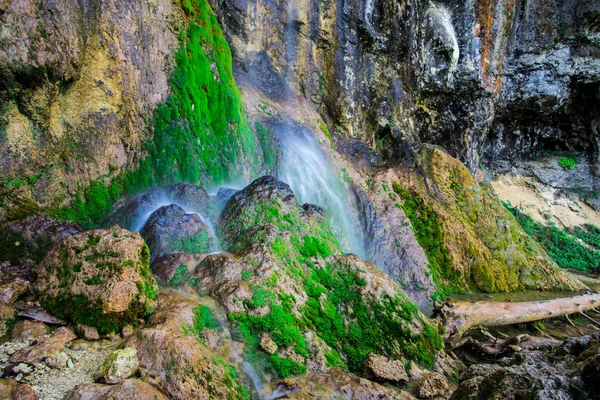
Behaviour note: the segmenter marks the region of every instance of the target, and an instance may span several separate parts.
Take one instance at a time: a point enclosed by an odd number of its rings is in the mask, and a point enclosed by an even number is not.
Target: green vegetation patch
[[[558,165],[564,169],[567,170],[573,170],[578,161],[577,156],[573,155],[568,155],[570,156],[563,157],[558,160]]]
[[[154,113],[154,137],[144,145],[148,156],[141,161],[136,169],[123,172],[115,176],[110,174],[90,183],[87,187],[81,187],[69,206],[52,206],[46,211],[55,218],[76,221],[87,227],[99,226],[116,201],[121,197],[154,187],[180,182],[196,184],[201,183],[206,186],[232,181],[240,177],[243,172],[243,165],[256,166],[261,164],[262,158],[253,133],[248,124],[242,99],[233,77],[231,52],[207,0],[186,0],[182,4],[189,20],[187,29],[179,34],[180,46],[174,56],[174,67],[170,79],[171,94],[165,102],[158,105]],[[274,163],[272,144],[267,140],[265,132],[259,129],[260,145],[266,156],[266,164]]]
[[[433,296],[433,300],[439,300],[452,293],[460,291],[459,283],[461,278],[454,267],[452,257],[445,244],[445,237],[442,220],[432,207],[427,204],[420,198],[416,192],[403,189],[398,184],[393,184],[393,189],[400,197],[403,201],[402,205],[396,204],[397,207],[402,208],[409,219],[410,219],[415,237],[423,249],[427,258],[432,277],[438,289]]]
[[[554,225],[546,225],[537,222],[509,203],[504,203],[505,207],[513,214],[525,232],[543,246],[554,261],[562,268],[573,269],[585,272],[597,272],[600,265],[600,251],[585,245],[577,239],[580,235],[585,242],[597,243],[598,237],[600,231],[597,227],[589,228],[576,228],[573,234],[567,231],[560,229]]]

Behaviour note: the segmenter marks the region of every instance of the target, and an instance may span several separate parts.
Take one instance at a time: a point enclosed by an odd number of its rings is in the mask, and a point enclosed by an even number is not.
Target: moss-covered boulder
[[[416,238],[426,254],[431,274],[438,288],[438,294],[466,291],[502,292],[529,289],[549,290],[554,289],[567,290],[582,289],[583,285],[560,270],[539,244],[525,233],[511,214],[505,208],[489,183],[477,181],[463,163],[436,147],[422,146],[407,158],[411,168],[399,167],[376,176],[374,180],[391,189],[389,201],[407,215]]]
[[[191,399],[249,399],[248,393],[238,380],[236,369],[228,365],[197,339],[204,326],[204,318],[208,309],[200,305],[197,300],[175,293],[169,293],[158,296],[158,307],[144,328],[139,330],[127,340],[126,346],[136,350],[139,363],[139,372],[142,378],[152,378],[170,399],[186,400]]]
[[[198,213],[189,214],[182,208],[173,204],[168,206],[162,207],[152,213],[141,232],[142,237],[145,239],[150,249],[151,257],[151,262],[162,256],[179,253],[205,253],[210,250],[213,239],[211,231]]]
[[[149,269],[149,253],[148,248],[139,234],[130,232],[115,226],[114,228],[94,230],[65,238],[36,268],[37,278],[34,288],[42,306],[58,317],[82,324],[97,327],[101,333],[118,331],[125,325],[135,323],[150,313],[154,307],[158,286]]]
[[[442,341],[435,325],[419,312],[417,307],[403,292],[400,287],[370,263],[352,255],[343,255],[324,217],[312,207],[300,205],[288,185],[271,177],[262,177],[231,197],[216,227],[226,249],[232,253],[207,256],[197,267],[188,284],[200,293],[213,296],[223,305],[234,325],[238,338],[246,343],[249,359],[254,361],[256,366],[273,377],[303,374],[307,371],[323,371],[332,366],[348,367],[351,371],[360,371],[366,357],[372,353],[404,360],[431,367],[449,367],[441,359]],[[266,335],[277,345],[276,351],[271,355],[261,349],[260,342]]]

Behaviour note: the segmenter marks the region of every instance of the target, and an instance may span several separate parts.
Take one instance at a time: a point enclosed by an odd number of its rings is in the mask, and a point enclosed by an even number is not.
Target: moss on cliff
[[[178,182],[201,183],[206,187],[239,179],[246,170],[260,165],[263,160],[262,151],[266,146],[267,162],[272,163],[274,157],[267,141],[262,141],[258,147],[254,135],[248,124],[242,99],[233,77],[231,52],[215,17],[206,0],[188,0],[183,5],[188,20],[187,29],[180,31],[180,46],[174,56],[174,68],[170,77],[171,94],[166,102],[158,105],[154,113],[154,136],[145,146],[147,156],[141,160],[137,168],[113,176],[109,174],[80,189],[68,206],[53,205],[47,212],[58,219],[73,220],[87,226],[98,226],[116,201],[122,196],[150,188]]]

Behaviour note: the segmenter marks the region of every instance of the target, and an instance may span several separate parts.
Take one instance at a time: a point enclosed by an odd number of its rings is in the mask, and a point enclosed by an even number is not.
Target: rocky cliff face
[[[600,9],[594,1],[570,1],[559,4],[548,0],[524,1],[487,0],[482,2],[368,1],[304,1],[250,0],[212,3],[224,26],[235,53],[239,74],[275,98],[288,87],[314,102],[324,119],[332,124],[340,134],[360,138],[377,149],[387,146],[391,138],[440,144],[476,172],[481,165],[494,169],[506,168],[512,160],[530,156],[544,150],[582,150],[597,158],[599,87],[600,58],[598,21]]]

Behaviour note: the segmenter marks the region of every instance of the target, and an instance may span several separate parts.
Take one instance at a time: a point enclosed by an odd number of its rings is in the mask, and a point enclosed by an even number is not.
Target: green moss
[[[578,161],[576,156],[574,155],[569,155],[558,160],[558,165],[564,169],[569,170],[573,170]]]
[[[185,282],[186,275],[188,275],[188,269],[185,265],[181,265],[176,269],[175,273],[169,282],[169,285],[177,286],[180,285]]]
[[[320,128],[321,130],[325,135],[329,140],[331,144],[332,141],[332,137],[330,132],[326,124],[322,121],[320,123]]]
[[[255,127],[263,152],[266,166],[269,171],[271,171],[276,167],[277,157],[275,147],[273,144],[273,134],[271,130],[264,127],[264,126],[261,122],[257,121]]]
[[[253,271],[251,270],[244,270],[242,273],[242,280],[246,281],[250,280],[250,279],[253,275]]]
[[[573,269],[586,272],[598,272],[600,265],[600,251],[585,245],[580,242],[576,236],[553,225],[546,225],[536,222],[530,217],[520,211],[517,207],[512,207],[511,203],[504,203],[505,207],[513,214],[525,232],[543,246],[554,261],[562,268]],[[592,234],[589,239],[593,241],[594,234]],[[590,232],[597,232],[594,228]],[[582,235],[581,230],[579,235]]]
[[[396,204],[396,207],[402,208],[407,216],[410,220],[415,237],[423,249],[426,255],[431,273],[438,290],[434,295],[434,300],[438,300],[448,294],[461,290],[460,283],[461,276],[457,274],[456,270],[453,266],[453,259],[445,244],[445,236],[442,220],[432,207],[428,205],[420,198],[416,192],[402,189],[399,185],[393,183],[393,189],[400,197],[403,201],[402,205]]]
[[[124,171],[116,176],[104,176],[80,189],[71,204],[65,207],[56,205],[46,211],[55,218],[76,221],[88,227],[99,226],[115,202],[124,195],[132,194],[156,186],[161,186],[177,182],[198,183],[208,186],[234,181],[243,174],[243,165],[258,166],[264,158],[268,166],[274,163],[274,153],[265,135],[261,139],[262,150],[258,148],[253,133],[248,124],[241,96],[233,77],[231,52],[215,17],[206,0],[184,0],[182,5],[189,19],[187,30],[180,33],[180,46],[174,56],[174,67],[170,79],[170,96],[165,102],[158,105],[153,116],[154,137],[144,145],[148,155],[134,170]]]
[[[211,310],[207,307],[203,305],[200,305],[193,309],[194,317],[194,321],[193,332],[199,336],[205,328],[208,328],[216,331],[220,328],[216,319],[213,315]]]

